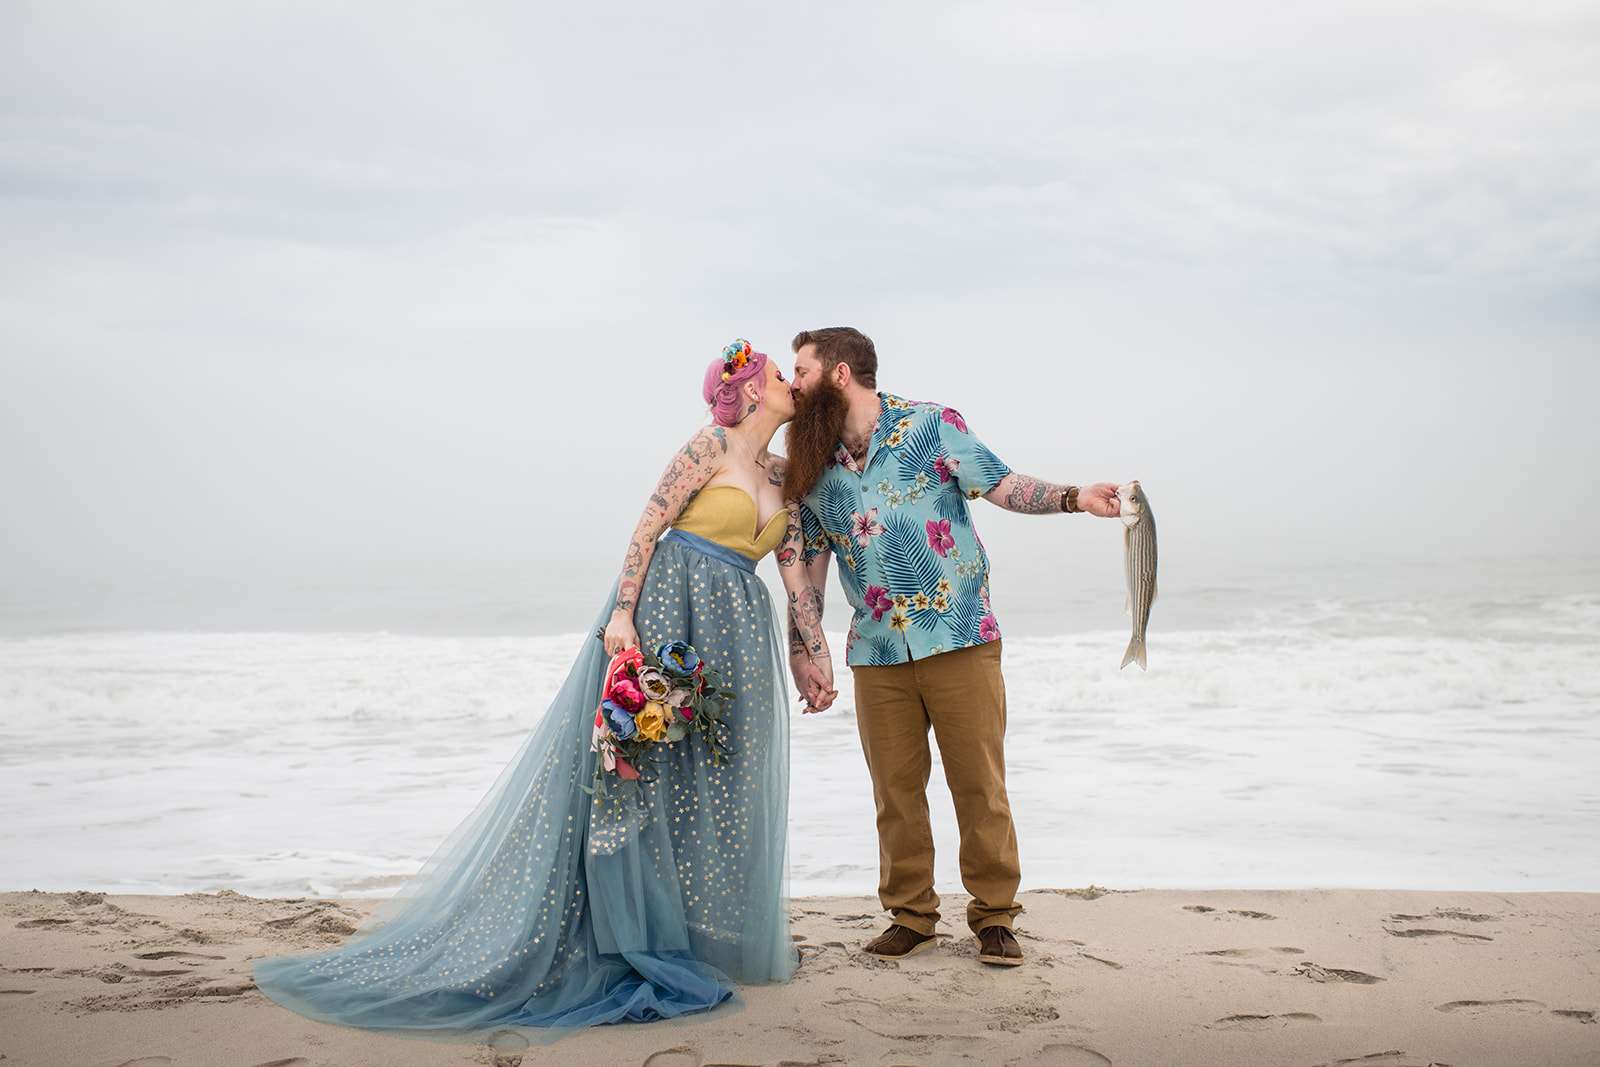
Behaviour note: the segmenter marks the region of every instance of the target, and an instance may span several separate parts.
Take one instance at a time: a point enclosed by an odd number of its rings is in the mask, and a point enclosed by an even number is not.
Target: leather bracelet
[[[1073,485],[1067,487],[1062,497],[1062,511],[1066,513],[1076,513],[1082,510],[1078,505],[1077,501],[1079,490],[1078,486]]]

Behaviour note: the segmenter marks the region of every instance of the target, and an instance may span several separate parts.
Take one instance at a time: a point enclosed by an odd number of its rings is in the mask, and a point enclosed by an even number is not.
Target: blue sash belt
[[[662,538],[661,541],[675,541],[706,555],[739,568],[747,573],[755,573],[755,561],[731,548],[698,535],[675,528],[670,528]]]

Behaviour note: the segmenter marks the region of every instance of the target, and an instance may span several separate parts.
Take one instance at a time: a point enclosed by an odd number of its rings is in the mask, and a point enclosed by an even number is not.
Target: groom
[[[854,609],[845,658],[853,672],[858,728],[874,789],[880,850],[880,901],[893,923],[863,949],[876,957],[899,960],[933,946],[940,912],[933,884],[934,853],[926,797],[931,768],[928,730],[937,740],[959,825],[961,875],[971,899],[966,915],[983,963],[1014,967],[1024,960],[1012,928],[1021,869],[1004,776],[1005,699],[999,626],[990,607],[989,560],[969,514],[968,501],[982,497],[1008,510],[1028,514],[1087,513],[1112,518],[1120,510],[1115,484],[1057,485],[1014,472],[975,436],[959,411],[934,403],[910,401],[876,389],[877,357],[871,339],[851,327],[804,331],[794,338],[796,414],[788,430],[784,498],[792,502],[790,533],[778,556],[780,565],[805,568],[805,593],[790,596],[790,665],[809,712],[826,710],[834,698],[831,657],[820,627],[828,561],[837,558],[847,600]]]

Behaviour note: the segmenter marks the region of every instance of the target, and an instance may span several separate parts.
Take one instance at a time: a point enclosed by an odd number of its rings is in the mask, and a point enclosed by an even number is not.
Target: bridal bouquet
[[[599,705],[595,715],[591,749],[599,754],[595,770],[595,790],[604,793],[606,773],[627,780],[654,780],[647,767],[655,760],[655,746],[675,743],[697,732],[709,747],[714,763],[725,763],[731,751],[727,743],[727,726],[721,714],[736,696],[715,671],[707,669],[694,648],[683,641],[671,641],[648,654],[635,647],[623,650],[611,659],[606,670]]]

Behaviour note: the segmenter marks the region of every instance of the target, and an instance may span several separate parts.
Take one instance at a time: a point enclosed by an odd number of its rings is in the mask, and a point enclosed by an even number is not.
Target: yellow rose
[[[635,723],[638,735],[649,741],[658,742],[664,738],[667,730],[667,713],[664,704],[651,700],[635,717]]]

